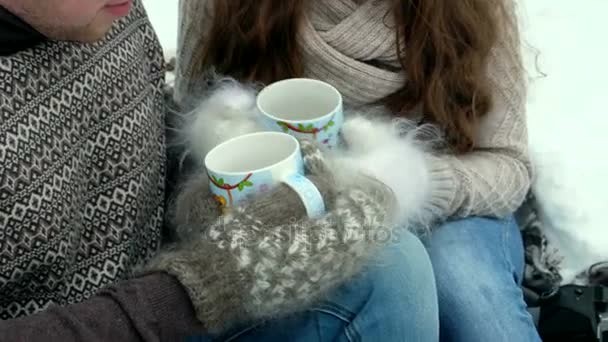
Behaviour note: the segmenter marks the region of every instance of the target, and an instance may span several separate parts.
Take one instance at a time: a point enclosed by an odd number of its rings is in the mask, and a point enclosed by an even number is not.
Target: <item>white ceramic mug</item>
[[[210,190],[221,205],[230,206],[238,204],[255,194],[268,191],[278,184],[283,183],[291,187],[301,198],[309,217],[318,217],[325,212],[324,201],[319,191],[312,182],[304,176],[304,167],[299,142],[295,137],[281,132],[260,132],[240,136],[229,140],[219,145],[209,152],[205,158],[205,163],[210,183]]]
[[[258,110],[263,114],[264,124],[271,130],[281,131],[295,136],[300,139],[308,139],[315,140],[331,149],[338,144],[338,135],[343,123],[343,100],[341,94],[336,88],[329,84],[318,80],[302,78],[281,80],[266,87],[258,94],[257,101]]]

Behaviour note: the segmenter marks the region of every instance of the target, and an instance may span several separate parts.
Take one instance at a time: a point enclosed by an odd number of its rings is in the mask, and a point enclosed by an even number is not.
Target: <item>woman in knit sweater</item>
[[[267,83],[290,77],[311,77],[331,83],[340,91],[351,109],[382,104],[395,115],[436,125],[444,132],[449,148],[427,155],[426,162],[430,171],[432,195],[424,215],[435,222],[427,245],[434,267],[438,290],[442,339],[456,341],[526,341],[539,340],[520,290],[524,263],[524,255],[519,231],[510,215],[522,202],[531,182],[531,166],[528,158],[525,110],[525,86],[513,5],[510,0],[433,1],[429,0],[269,0],[249,1],[182,0],[175,101],[184,105],[210,69],[243,81]]]

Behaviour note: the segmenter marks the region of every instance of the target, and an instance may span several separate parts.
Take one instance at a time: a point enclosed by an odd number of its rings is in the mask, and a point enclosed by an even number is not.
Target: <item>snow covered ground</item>
[[[557,0],[522,0],[521,7],[522,32],[528,44],[538,50],[539,56],[530,48],[526,49],[526,59],[531,79],[528,115],[532,157],[537,168],[536,192],[543,205],[547,221],[550,225],[552,242],[556,242],[565,258],[564,274],[569,281],[574,274],[598,260],[608,260],[608,151],[608,113],[605,102],[608,97],[608,45],[605,37],[608,33],[608,22],[604,20],[608,9],[608,0],[583,0],[579,1]],[[175,50],[177,19],[177,0],[144,0],[162,43],[170,56]],[[542,77],[536,72],[535,63],[546,76]]]
[[[608,9],[608,0],[585,0],[576,2],[563,0],[529,0],[523,3],[526,10],[522,18],[525,36],[529,43],[539,50],[538,64],[541,71],[548,75],[544,78],[537,78],[532,82],[528,106],[528,118],[532,156],[537,168],[536,193],[543,205],[547,221],[551,224],[551,239],[558,244],[564,257],[564,275],[567,281],[577,272],[594,262],[608,259],[608,135],[608,112],[606,108],[608,72],[608,45],[604,43],[608,32],[608,22],[604,19]],[[528,65],[533,75],[534,57],[533,52],[528,52]]]

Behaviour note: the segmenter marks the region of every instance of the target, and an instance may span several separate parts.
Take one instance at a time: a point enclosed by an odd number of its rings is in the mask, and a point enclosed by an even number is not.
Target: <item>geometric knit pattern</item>
[[[10,56],[0,58],[0,204],[0,319],[8,319],[35,313],[52,304],[64,305],[84,301],[100,288],[127,277],[134,266],[150,258],[159,246],[164,210],[165,151],[164,147],[163,56],[158,40],[147,18],[141,3],[137,0],[130,15],[116,23],[106,39],[93,44],[80,44],[65,42],[48,42]]]

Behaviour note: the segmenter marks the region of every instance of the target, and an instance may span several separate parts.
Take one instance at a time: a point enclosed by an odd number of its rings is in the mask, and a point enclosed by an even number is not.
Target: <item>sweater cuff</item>
[[[454,171],[446,157],[430,155],[429,157],[430,187],[431,194],[430,199],[427,204],[428,208],[427,209],[436,220],[442,221],[453,214],[453,207],[457,191],[458,185],[456,181]]]
[[[146,281],[141,283],[146,285],[144,290],[145,295],[144,299],[147,305],[143,306],[150,310],[157,323],[161,336],[166,334],[166,337],[200,335],[204,330],[203,325],[196,317],[195,311],[186,291],[176,278],[166,273],[159,272],[148,275]]]

